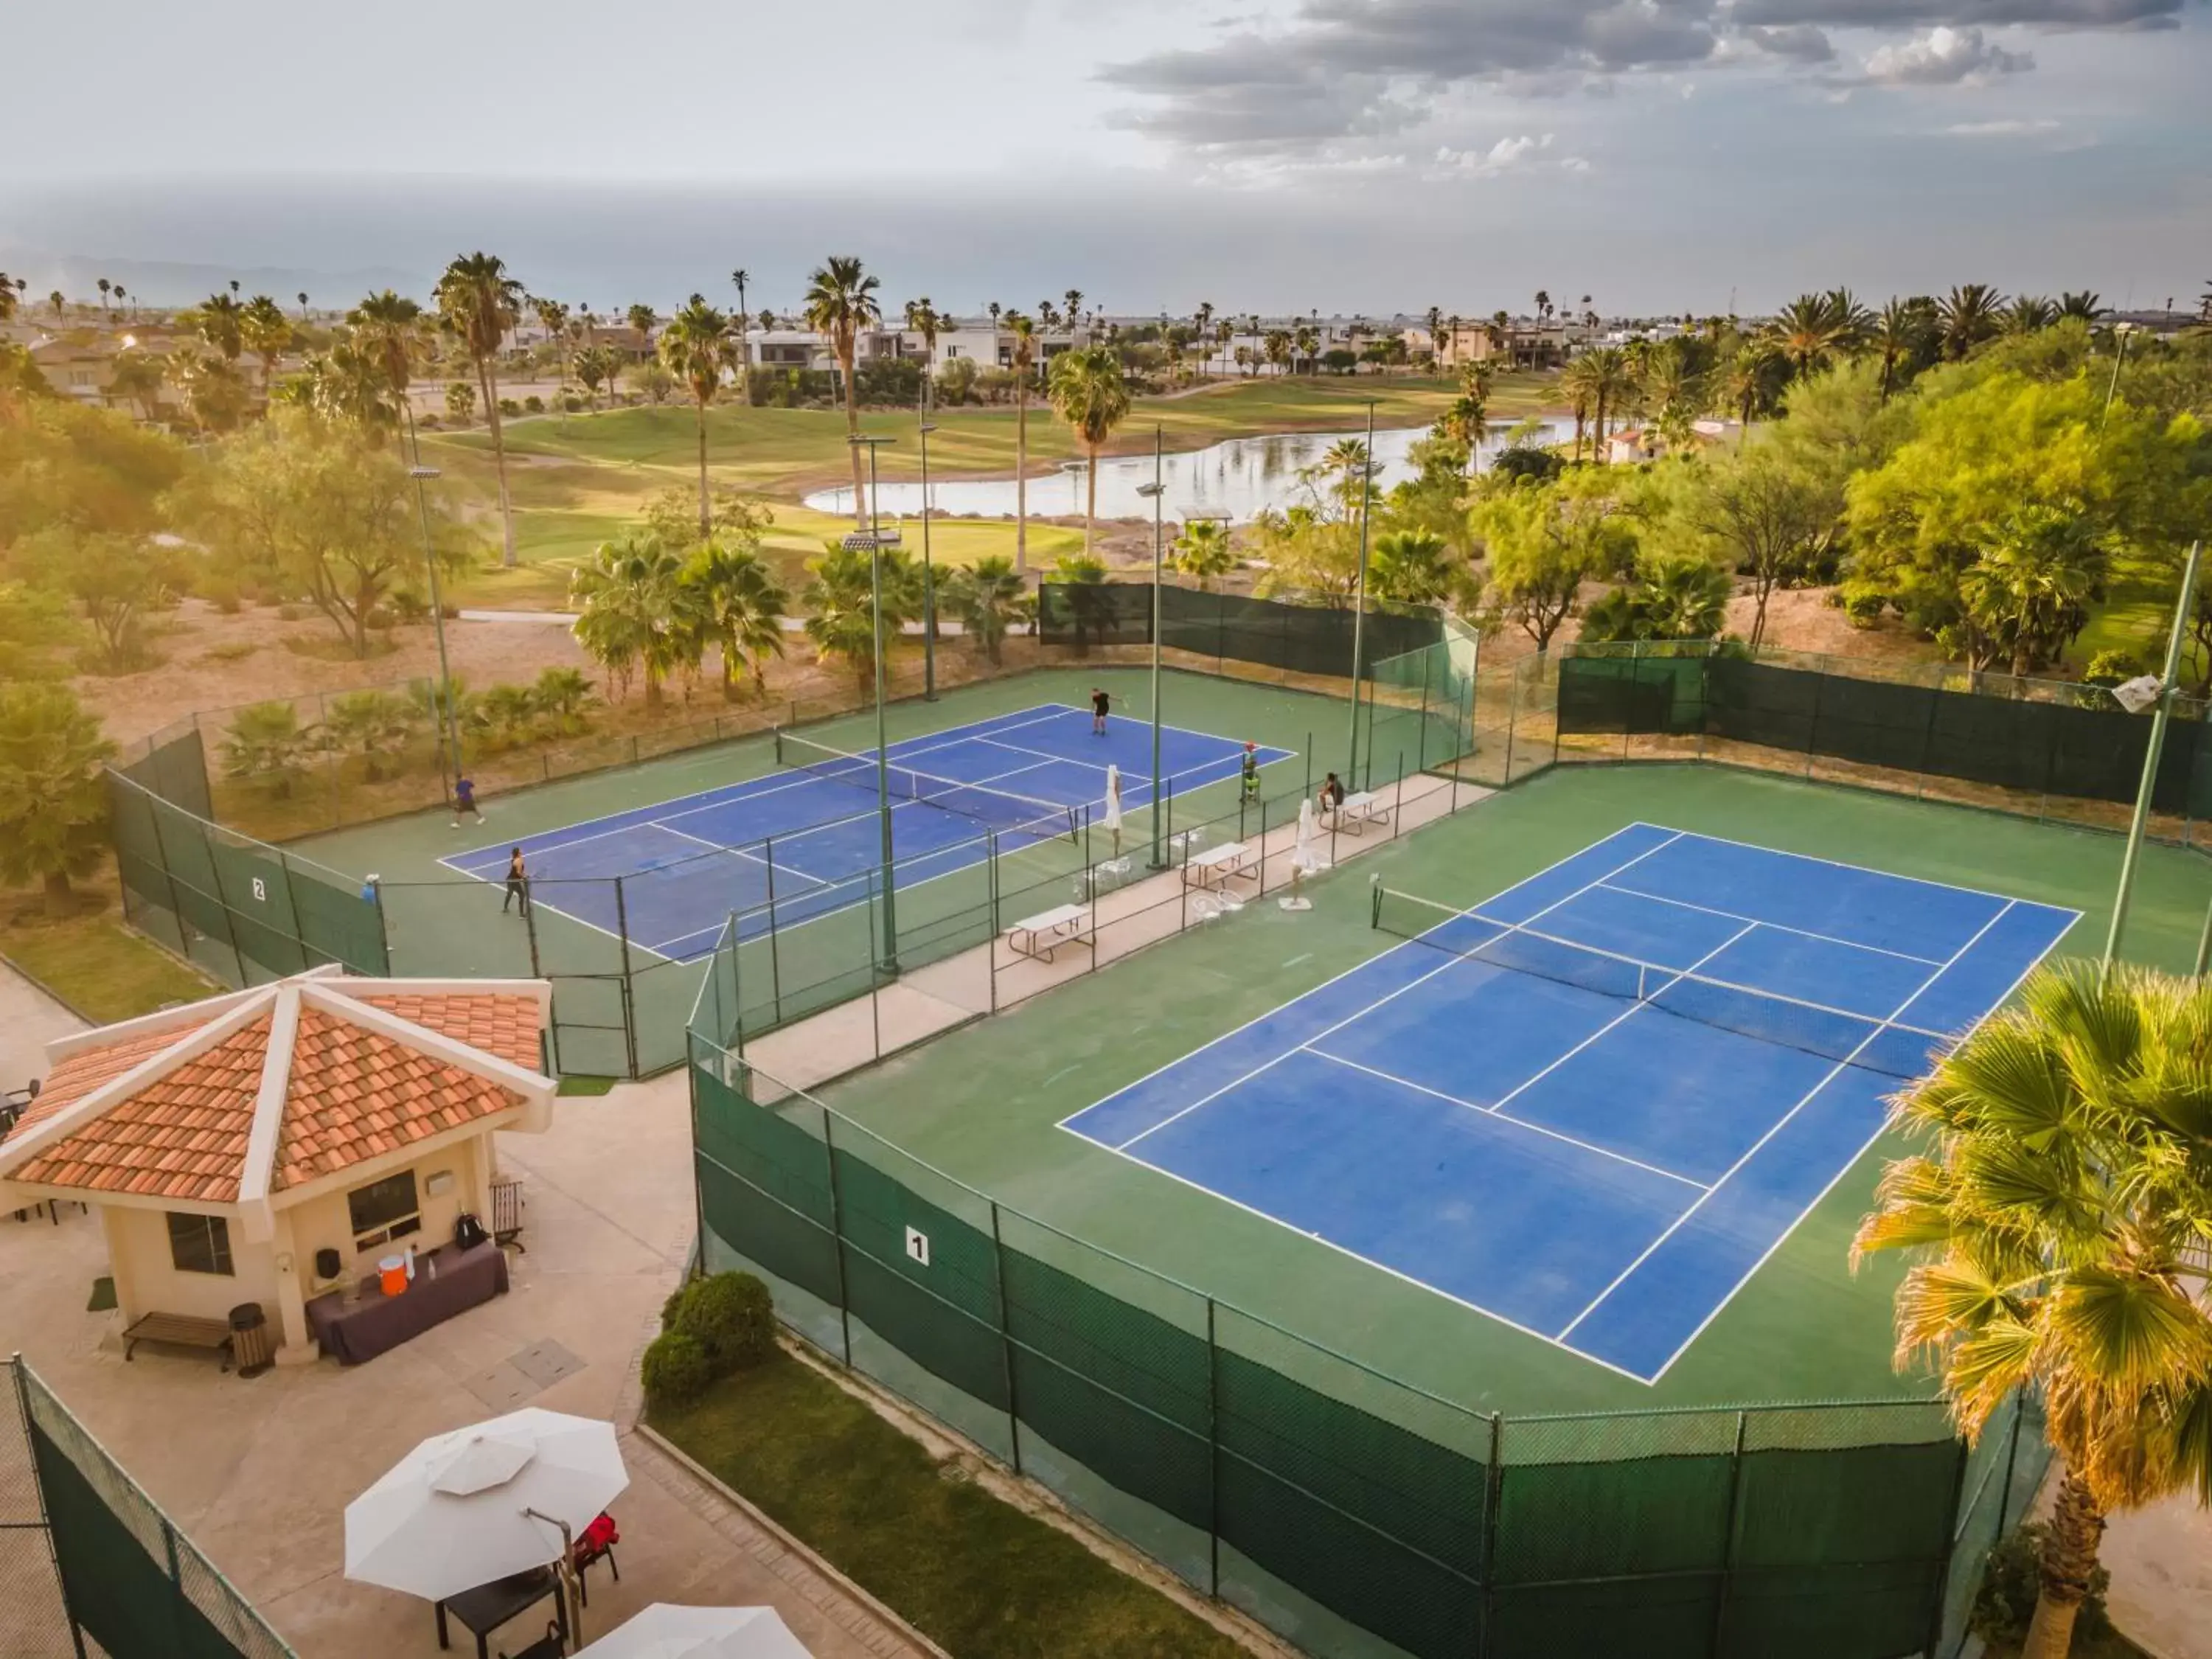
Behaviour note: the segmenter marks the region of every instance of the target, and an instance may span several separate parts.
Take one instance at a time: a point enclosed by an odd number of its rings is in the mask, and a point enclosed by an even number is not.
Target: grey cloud
[[[1906,41],[1881,46],[1867,58],[1863,79],[1869,84],[1931,86],[1953,85],[2033,69],[2034,60],[2030,54],[2011,52],[1987,40],[1980,29],[1938,27]]]
[[[1773,56],[1803,64],[1823,64],[1833,61],[1837,52],[1825,31],[1814,25],[1802,23],[1778,26],[1750,26],[1740,31],[1745,39],[1761,51]]]
[[[1831,27],[1984,27],[2027,26],[2054,28],[2117,30],[2177,27],[2187,0],[1736,0],[1729,14],[1741,25],[1812,24]]]

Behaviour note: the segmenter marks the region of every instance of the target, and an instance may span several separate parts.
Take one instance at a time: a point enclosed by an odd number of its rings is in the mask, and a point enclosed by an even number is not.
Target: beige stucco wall
[[[488,1137],[478,1136],[431,1153],[413,1164],[423,1219],[419,1231],[395,1242],[356,1253],[345,1194],[370,1182],[355,1181],[284,1208],[290,1218],[297,1271],[303,1292],[311,1298],[331,1285],[314,1278],[313,1256],[319,1249],[330,1248],[339,1251],[344,1277],[356,1278],[374,1272],[379,1257],[401,1252],[411,1242],[420,1252],[451,1243],[459,1214],[475,1210],[489,1225],[488,1203],[478,1196],[489,1172],[483,1169]],[[438,1195],[428,1192],[430,1176],[449,1171],[455,1176],[451,1190]]]
[[[238,1221],[232,1219],[228,1231],[234,1267],[231,1276],[179,1271],[173,1266],[166,1216],[163,1212],[105,1205],[100,1211],[106,1231],[119,1308],[125,1323],[151,1311],[224,1320],[234,1305],[256,1301],[274,1314],[276,1302],[275,1252],[269,1245],[247,1243]]]

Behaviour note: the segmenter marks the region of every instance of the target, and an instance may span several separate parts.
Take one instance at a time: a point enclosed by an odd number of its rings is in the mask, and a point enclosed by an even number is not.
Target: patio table
[[[556,1619],[565,1636],[568,1631],[564,1596],[560,1596],[558,1576],[551,1566],[542,1566],[465,1591],[434,1604],[440,1649],[448,1649],[447,1613],[475,1636],[477,1659],[488,1659],[487,1639],[489,1634],[550,1595],[554,1598]]]
[[[306,1310],[310,1327],[325,1352],[349,1365],[372,1358],[458,1314],[506,1292],[509,1286],[507,1257],[496,1244],[489,1241],[468,1249],[448,1245],[417,1256],[417,1274],[407,1290],[395,1297],[380,1295],[372,1280],[365,1280],[350,1300],[343,1291],[329,1292],[309,1302]]]

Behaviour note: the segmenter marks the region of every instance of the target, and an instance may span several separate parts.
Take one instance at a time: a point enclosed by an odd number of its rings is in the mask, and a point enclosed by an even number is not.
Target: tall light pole
[[[2192,544],[2173,617],[2162,676],[2154,690],[2139,681],[2115,690],[2115,694],[2131,712],[2138,712],[2147,701],[2154,699],[2155,711],[2100,972],[2108,975],[2120,947],[2137,863],[2147,826],[2172,700],[2176,691],[2182,650],[2194,604],[2202,546],[2201,540]]]
[[[934,662],[934,647],[937,633],[933,567],[931,551],[929,473],[927,437],[938,428],[927,417],[926,401],[918,419],[922,490],[921,534],[924,591],[925,702],[937,701]]]
[[[2133,325],[2121,320],[2113,325],[2118,342],[2114,368],[2108,385],[2107,395],[2100,412],[2099,426],[2100,430],[2109,416],[2126,354],[2128,343],[2134,328]]]
[[[845,537],[842,545],[848,550],[866,550],[871,556],[872,647],[880,860],[882,866],[883,952],[878,966],[886,974],[897,974],[893,829],[889,791],[885,705],[885,660],[889,647],[884,625],[881,553],[884,545],[896,544],[896,536],[886,538],[880,530],[876,479],[878,448],[894,439],[857,434],[848,441],[867,447],[869,468],[869,530]]]
[[[418,447],[416,463],[410,467],[409,475],[415,482],[426,558],[428,569],[431,605],[440,668],[439,704],[442,709],[453,781],[461,775],[461,761],[452,678],[449,669],[437,556],[428,516],[426,484],[441,476],[437,469],[420,465]]]
[[[1374,467],[1373,453],[1376,403],[1369,400],[1364,454],[1363,464],[1360,530],[1355,594],[1355,617],[1351,672],[1351,726],[1345,784],[1347,788],[1358,789],[1358,777],[1360,676],[1363,665],[1364,627],[1369,552],[1369,536]]]
[[[1151,635],[1151,850],[1148,867],[1156,871],[1165,868],[1162,843],[1162,721],[1161,693],[1162,643],[1162,602],[1161,592],[1164,542],[1164,427],[1155,424],[1155,480],[1139,488],[1139,494],[1152,500],[1154,514],[1154,541],[1152,577]]]

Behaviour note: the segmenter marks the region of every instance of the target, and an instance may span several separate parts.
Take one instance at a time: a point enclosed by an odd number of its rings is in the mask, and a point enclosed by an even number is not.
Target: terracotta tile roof
[[[345,1015],[346,1002],[354,1000],[538,1073],[541,1011],[535,997],[504,993],[420,994],[327,979],[270,986],[258,1012],[210,1048],[159,1073],[9,1173],[25,1183],[217,1203],[239,1200],[278,999],[298,996],[299,1013],[268,1186],[272,1193],[313,1181],[521,1104],[531,1097]],[[230,1012],[219,1011],[208,1018],[87,1048],[58,1061],[35,1104],[7,1138],[18,1139],[133,1068],[168,1053]]]
[[[200,1022],[120,1039],[112,1044],[73,1054],[57,1064],[45,1080],[37,1100],[18,1121],[17,1133],[29,1128],[204,1027]]]
[[[150,1082],[15,1172],[17,1180],[97,1191],[124,1192],[212,1202],[236,1200],[271,1024],[265,1015],[237,1030],[212,1048]],[[162,1034],[164,1047],[179,1040],[173,1032]]]
[[[303,1008],[294,1049],[292,1083],[269,1186],[272,1191],[307,1182],[520,1103],[521,1095],[316,1008]]]
[[[356,1000],[536,1073],[544,1064],[540,1039],[541,1022],[538,1004],[533,997],[496,994],[425,995],[409,994],[362,994]]]

